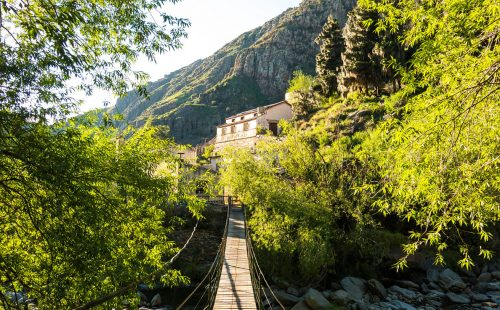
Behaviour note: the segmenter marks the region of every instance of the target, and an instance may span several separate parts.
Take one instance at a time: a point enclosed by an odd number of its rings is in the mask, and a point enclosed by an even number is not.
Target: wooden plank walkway
[[[229,220],[223,268],[221,275],[213,309],[220,310],[245,309],[257,309],[256,306],[251,279],[245,234],[244,214],[241,207],[232,207],[230,211],[230,218]]]

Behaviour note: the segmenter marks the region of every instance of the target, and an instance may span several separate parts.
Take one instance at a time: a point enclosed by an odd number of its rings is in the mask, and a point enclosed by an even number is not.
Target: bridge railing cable
[[[202,309],[212,309],[217,291],[218,287],[218,284],[224,260],[224,254],[226,245],[227,235],[230,213],[231,205],[230,207],[230,203],[227,207],[227,211],[225,225],[223,234],[222,239],[215,257],[208,271],[203,278],[193,290],[181,303],[175,310],[179,310],[183,308],[187,303],[196,293],[200,288],[204,287],[203,294],[199,297],[194,309],[199,309],[198,306]],[[202,303],[205,299],[204,300],[206,294],[206,303]]]
[[[142,283],[159,278],[163,275],[166,269],[168,269],[184,250],[187,247],[194,235],[198,226],[199,221],[197,221],[190,236],[181,249],[179,249],[177,253],[158,270],[142,278],[136,280],[118,289],[113,292],[81,305],[73,308],[73,310],[87,310],[98,306],[117,297],[122,296],[136,289],[139,284]]]
[[[255,297],[255,301],[258,309],[265,309],[267,305],[267,307],[271,307],[273,303],[277,303],[279,307],[283,310],[285,310],[285,308],[278,299],[274,293],[273,290],[266,279],[258,262],[253,246],[251,238],[250,231],[247,224],[247,216],[246,207],[242,205],[245,215],[245,229],[247,248],[247,253],[250,265],[250,271],[252,283],[253,288]],[[266,304],[263,304],[265,300]]]

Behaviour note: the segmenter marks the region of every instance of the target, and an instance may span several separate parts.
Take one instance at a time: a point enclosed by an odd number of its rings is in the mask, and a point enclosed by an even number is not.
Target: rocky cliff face
[[[283,99],[288,83],[293,71],[298,69],[313,75],[315,66],[315,55],[319,50],[314,42],[329,14],[338,19],[341,25],[345,24],[347,14],[355,4],[355,0],[304,0],[299,7],[290,9],[259,27],[243,34],[206,59],[199,60],[148,85],[150,99],[142,98],[131,92],[127,97],[118,100],[111,112],[122,113],[127,122],[140,127],[148,118],[152,118],[154,124],[168,125],[176,142],[195,144],[215,136],[215,126],[221,123],[225,117],[240,111]]]

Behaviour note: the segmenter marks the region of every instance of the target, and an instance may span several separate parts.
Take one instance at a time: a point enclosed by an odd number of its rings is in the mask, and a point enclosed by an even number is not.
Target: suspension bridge
[[[248,228],[246,224],[246,214],[244,205],[233,203],[232,197],[228,198],[228,203],[224,204],[227,209],[226,221],[222,240],[215,258],[208,272],[187,298],[175,309],[203,309],[226,310],[240,309],[245,310],[263,309],[267,306],[276,306],[284,310],[283,306],[275,296],[260,267],[253,249]],[[189,302],[191,306],[186,306]]]

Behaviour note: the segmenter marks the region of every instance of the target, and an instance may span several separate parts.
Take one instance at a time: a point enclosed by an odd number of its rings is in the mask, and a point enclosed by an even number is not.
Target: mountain
[[[148,85],[149,98],[140,97],[137,93],[131,92],[123,98],[117,100],[116,105],[110,109],[112,113],[121,113],[126,121],[135,126],[140,126],[151,117],[154,124],[168,125],[177,143],[188,144],[196,144],[215,136],[215,126],[221,123],[225,117],[249,109],[283,99],[293,71],[300,70],[314,75],[315,65],[315,56],[320,48],[313,41],[319,33],[328,16],[333,15],[343,27],[347,18],[347,14],[355,4],[355,0],[304,0],[298,7],[289,9],[261,26],[241,35],[209,57],[199,60],[164,77]]]

